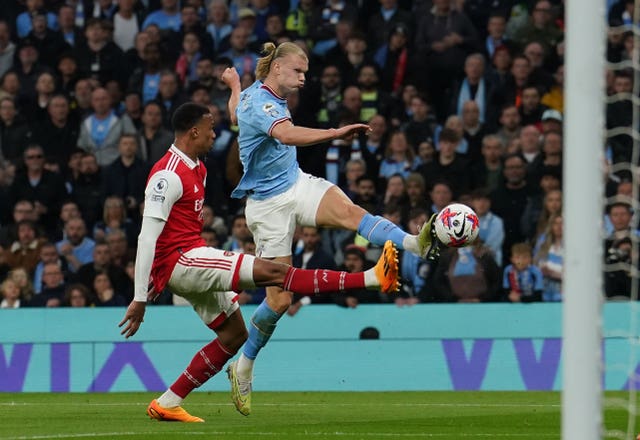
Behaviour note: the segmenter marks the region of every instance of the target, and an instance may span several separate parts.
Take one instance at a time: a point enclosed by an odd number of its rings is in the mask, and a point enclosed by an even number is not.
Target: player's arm
[[[182,184],[178,176],[173,172],[163,170],[154,174],[149,181],[145,193],[145,205],[140,235],[139,234],[135,266],[134,291],[134,299],[130,304],[124,317],[118,327],[127,326],[120,332],[127,338],[135,335],[143,321],[147,299],[154,299],[160,292],[156,293],[150,280],[157,241],[163,230],[173,205],[182,195]]]
[[[221,76],[221,80],[229,87],[231,91],[231,95],[228,101],[228,107],[229,117],[233,125],[237,125],[238,121],[237,120],[236,110],[238,105],[241,90],[241,86],[240,79],[238,73],[234,67],[229,67],[231,68],[226,68]]]
[[[319,129],[296,126],[288,119],[275,122],[270,131],[270,135],[286,145],[297,146],[307,146],[343,138],[359,132],[366,132],[371,130],[369,126],[365,124],[353,124],[344,126],[339,128]]]

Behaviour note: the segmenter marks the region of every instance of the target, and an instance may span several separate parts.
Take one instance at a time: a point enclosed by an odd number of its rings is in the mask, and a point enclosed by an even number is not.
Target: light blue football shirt
[[[239,149],[240,159],[243,165],[244,173],[238,185],[231,194],[233,198],[241,198],[245,196],[257,200],[263,200],[282,193],[292,187],[299,175],[299,167],[296,157],[296,149],[292,146],[288,146],[271,136],[271,131],[277,124],[291,119],[286,100],[258,80],[241,93],[236,112],[239,128]]]

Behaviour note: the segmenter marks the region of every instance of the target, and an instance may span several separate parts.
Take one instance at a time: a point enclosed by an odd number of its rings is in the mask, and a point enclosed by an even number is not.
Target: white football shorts
[[[296,226],[316,226],[316,214],[321,201],[327,190],[334,185],[327,180],[301,172],[296,182],[290,189],[279,195],[263,200],[254,200],[249,198],[246,203],[245,213],[248,226],[253,235],[256,246],[256,256],[265,258],[282,257],[292,255],[292,242]]]
[[[226,251],[210,247],[197,247],[182,254],[173,271],[167,286],[174,293],[186,299],[209,328],[214,329],[224,322],[238,307],[238,292],[245,288],[250,288],[254,286],[253,277],[253,267],[255,257],[235,252]]]

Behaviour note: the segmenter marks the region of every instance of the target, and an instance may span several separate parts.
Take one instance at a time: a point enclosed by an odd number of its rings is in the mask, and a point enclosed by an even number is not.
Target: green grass
[[[436,439],[440,440],[479,439],[560,439],[560,394],[551,392],[402,392],[376,393],[278,393],[256,392],[253,397],[253,415],[244,418],[234,410],[226,393],[198,392],[189,396],[184,406],[192,414],[205,418],[206,424],[183,424],[152,421],[145,414],[146,404],[158,394],[142,393],[79,394],[0,394],[0,439],[150,439],[159,440],[198,437],[215,440],[224,439],[242,440],[247,439]],[[627,415],[626,407],[607,404],[605,419],[608,429],[626,431]],[[627,397],[626,393],[607,393],[607,401],[618,398],[625,404]]]

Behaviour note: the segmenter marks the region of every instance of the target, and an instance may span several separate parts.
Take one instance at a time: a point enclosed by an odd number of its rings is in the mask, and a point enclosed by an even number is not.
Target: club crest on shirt
[[[274,103],[268,102],[263,105],[262,110],[268,115],[274,118],[278,117],[278,111]]]

